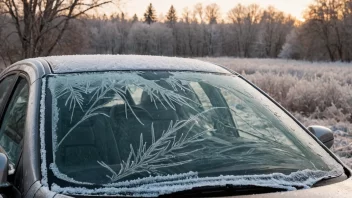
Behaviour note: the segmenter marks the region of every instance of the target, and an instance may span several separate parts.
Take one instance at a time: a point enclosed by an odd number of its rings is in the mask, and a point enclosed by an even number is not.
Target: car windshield
[[[41,120],[42,162],[43,182],[55,191],[71,194],[117,194],[137,196],[146,195],[158,195],[205,185],[224,183],[233,184],[240,181],[254,185],[259,181],[274,179],[276,173],[281,177],[288,177],[282,181],[305,182],[341,175],[342,167],[305,131],[281,109],[248,83],[236,75],[198,72],[152,71],[134,72],[103,72],[53,75],[45,78],[43,87]]]

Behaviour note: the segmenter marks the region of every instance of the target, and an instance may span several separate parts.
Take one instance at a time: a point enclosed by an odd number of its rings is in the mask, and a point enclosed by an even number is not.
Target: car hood
[[[337,183],[309,189],[303,190],[292,191],[273,193],[264,194],[252,195],[241,196],[240,197],[247,198],[283,198],[281,197],[290,198],[297,198],[301,197],[318,198],[351,198],[352,196],[352,180],[351,178],[338,183]],[[240,196],[235,196],[237,198]]]

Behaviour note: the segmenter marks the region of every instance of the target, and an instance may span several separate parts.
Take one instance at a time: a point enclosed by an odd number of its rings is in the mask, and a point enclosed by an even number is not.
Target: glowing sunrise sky
[[[264,8],[270,5],[274,6],[279,10],[283,11],[292,15],[298,19],[302,19],[302,13],[308,6],[313,0],[124,0],[125,3],[121,6],[122,10],[128,14],[128,16],[132,16],[135,12],[141,18],[149,3],[152,3],[157,13],[157,17],[161,14],[166,14],[171,5],[174,5],[178,15],[181,16],[183,8],[187,7],[192,10],[196,3],[202,3],[203,5],[207,5],[213,3],[217,3],[220,7],[224,17],[228,11],[234,7],[239,3],[244,5],[248,5],[254,3],[258,4]]]

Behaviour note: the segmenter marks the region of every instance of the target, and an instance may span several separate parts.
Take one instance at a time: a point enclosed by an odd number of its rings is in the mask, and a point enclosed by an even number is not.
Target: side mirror
[[[8,172],[8,168],[9,164],[8,163],[8,159],[6,155],[2,153],[0,153],[0,186],[6,183],[7,183]]]
[[[332,131],[328,128],[321,126],[309,126],[308,129],[311,132],[323,143],[326,147],[331,148],[334,142],[334,136]]]
[[[9,189],[11,186],[11,184],[7,181],[8,173],[8,169],[9,165],[7,156],[5,154],[1,153],[0,154],[0,198],[7,194],[8,194]]]

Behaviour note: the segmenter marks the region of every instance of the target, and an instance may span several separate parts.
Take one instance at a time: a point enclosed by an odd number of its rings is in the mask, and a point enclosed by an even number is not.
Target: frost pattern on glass
[[[62,139],[58,142],[57,147],[59,147],[63,141],[68,137],[73,130],[83,122],[88,119],[95,116],[101,115],[109,117],[109,115],[96,112],[107,104],[99,105],[96,104],[105,97],[107,93],[111,91],[123,98],[125,102],[125,109],[129,109],[140,123],[143,124],[135,113],[125,96],[128,89],[127,85],[131,85],[132,84],[140,88],[150,96],[150,100],[155,103],[157,101],[161,103],[164,108],[171,108],[175,110],[174,104],[184,105],[192,107],[189,103],[194,102],[186,97],[182,96],[162,87],[152,80],[147,80],[140,76],[140,72],[126,72],[122,73],[104,73],[104,80],[99,79],[99,80],[94,79],[94,76],[85,74],[79,75],[78,73],[79,78],[75,77],[74,78],[56,77],[55,83],[50,83],[49,87],[53,92],[54,98],[59,98],[68,94],[65,105],[72,111],[71,117],[71,121],[74,114],[74,110],[78,105],[83,111],[82,106],[84,102],[90,106],[85,112],[84,116],[70,129]],[[89,93],[93,93],[93,97],[88,101],[84,101],[83,94],[87,94]],[[60,78],[64,79],[61,82]]]
[[[140,124],[144,125],[132,108],[125,96],[128,89],[128,85],[133,85],[141,89],[149,95],[151,101],[155,103],[155,108],[158,108],[155,102],[159,102],[165,110],[169,108],[175,110],[175,104],[187,106],[193,108],[189,103],[197,104],[195,101],[162,87],[152,80],[148,80],[140,76],[141,72],[125,72],[121,73],[104,73],[104,80],[96,79],[90,75],[82,75],[76,74],[74,78],[69,78],[57,76],[54,80],[50,78],[49,88],[52,92],[53,98],[53,132],[54,162],[56,158],[55,153],[60,146],[65,140],[81,123],[90,118],[100,115],[110,117],[109,115],[97,111],[107,104],[97,105],[99,101],[105,98],[107,93],[111,91],[122,98],[125,104],[126,118],[127,116],[127,108],[131,111]],[[197,151],[197,150],[175,154],[177,150],[182,149],[191,143],[202,141],[201,136],[206,132],[212,130],[207,130],[196,135],[188,137],[188,134],[182,135],[177,141],[175,132],[179,129],[188,124],[197,120],[198,116],[192,116],[189,120],[173,122],[171,121],[168,129],[162,133],[162,135],[157,141],[155,138],[153,125],[152,128],[152,134],[153,138],[151,147],[146,148],[147,143],[143,141],[143,134],[140,135],[140,143],[139,148],[135,151],[131,144],[131,151],[127,160],[122,162],[120,170],[118,174],[105,163],[100,161],[96,162],[104,167],[112,173],[109,177],[112,181],[116,181],[129,175],[144,171],[157,173],[157,168],[162,168],[181,165],[190,162],[191,160],[180,161],[175,163],[160,164],[169,159],[181,156],[186,156]],[[81,118],[65,135],[62,139],[58,140],[55,131],[57,130],[58,114],[60,110],[57,106],[57,100],[63,96],[66,96],[65,106],[71,111],[71,123],[77,106],[83,111],[82,105],[89,106]],[[77,181],[60,172],[53,162],[50,166],[55,176],[61,179],[75,183],[85,183]],[[187,89],[176,81],[169,82],[176,91],[179,89],[183,91]],[[94,94],[88,101],[83,96],[83,94]]]
[[[50,165],[50,169],[56,177],[65,181],[86,186],[81,188],[62,187],[51,183],[52,190],[70,194],[94,194],[148,196],[156,196],[189,189],[194,187],[231,184],[236,185],[251,185],[275,187],[290,190],[301,188],[307,188],[320,179],[341,174],[341,170],[327,172],[331,167],[323,163],[321,157],[313,154],[302,143],[302,139],[294,140],[294,129],[286,126],[283,119],[269,105],[259,103],[264,99],[249,90],[243,83],[235,83],[234,76],[205,73],[183,72],[106,72],[102,73],[68,74],[49,77],[48,84],[52,99],[52,133],[53,161]],[[74,170],[72,164],[67,165],[58,164],[59,159],[73,152],[62,153],[63,149],[71,146],[67,142],[74,143],[83,136],[88,136],[89,130],[95,130],[94,136],[104,136],[109,130],[105,120],[115,123],[118,127],[111,131],[114,136],[107,136],[115,141],[116,151],[112,159],[101,155],[110,156],[111,153],[93,150],[85,156],[88,158],[97,152],[100,158],[89,162],[89,173],[82,170],[85,166],[84,162]],[[226,169],[224,176],[240,170],[244,167],[258,168],[264,171],[285,169],[288,173],[303,169],[308,169],[288,175],[283,174],[234,176],[204,177],[204,173],[213,170],[220,174],[219,170]],[[131,86],[140,91],[135,102],[130,93]],[[91,129],[92,123],[100,122],[103,127]],[[101,188],[89,189],[89,185],[101,185]],[[177,114],[175,119],[169,117],[173,113]],[[40,113],[43,121],[45,116],[44,111]],[[106,139],[97,145],[106,144]],[[118,116],[113,112],[118,109]],[[89,174],[96,174],[98,179]],[[193,82],[197,86],[190,86]],[[148,108],[142,104],[149,104]],[[163,122],[158,124],[159,118]],[[40,132],[44,131],[43,125]],[[203,101],[198,97],[204,97]]]
[[[151,129],[152,141],[149,147],[147,147],[147,142],[144,142],[142,132],[140,136],[140,143],[138,149],[133,148],[132,144],[130,147],[131,150],[127,159],[120,164],[120,169],[118,173],[116,172],[103,162],[97,162],[102,166],[108,169],[113,174],[107,177],[111,178],[111,182],[115,182],[129,175],[138,173],[139,172],[149,172],[159,174],[158,169],[182,165],[191,162],[193,159],[182,160],[184,161],[168,162],[168,160],[179,157],[188,156],[200,150],[201,149],[196,149],[185,152],[179,152],[189,145],[204,141],[202,137],[204,134],[215,130],[209,129],[198,133],[194,135],[189,135],[190,130],[185,134],[183,134],[179,137],[176,136],[178,131],[189,124],[191,125],[191,130],[198,120],[206,111],[197,115],[193,116],[188,120],[178,121],[174,124],[171,120],[167,130],[162,132],[161,138],[156,139],[153,124]]]
[[[198,177],[197,173],[193,172],[186,174],[152,177],[118,183],[110,185],[105,188],[88,189],[83,187],[79,188],[71,187],[61,187],[56,184],[52,184],[51,189],[56,192],[61,193],[75,195],[106,195],[123,196],[130,195],[140,197],[155,197],[192,189],[192,188],[210,186],[219,186],[219,187],[228,185],[241,186],[254,186],[278,188],[289,191],[293,191],[299,189],[308,189],[318,181],[338,176],[342,173],[338,171],[325,172],[323,171],[301,170],[287,175],[280,173],[275,173],[266,175],[234,176],[233,175],[213,177]]]

